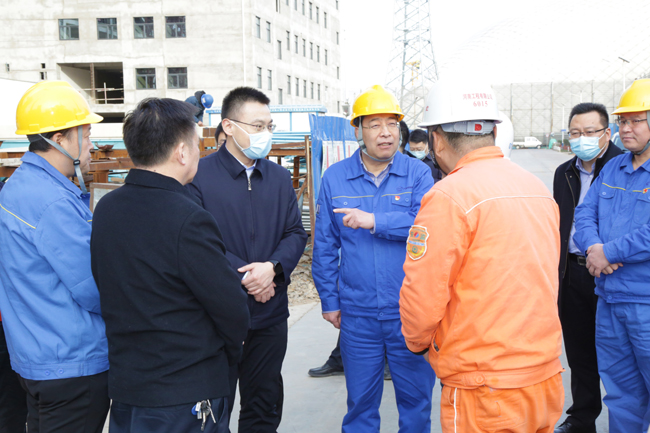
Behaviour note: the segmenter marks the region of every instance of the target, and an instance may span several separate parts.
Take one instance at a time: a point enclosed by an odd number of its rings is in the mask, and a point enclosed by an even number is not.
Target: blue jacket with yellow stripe
[[[650,292],[647,285],[650,280],[650,160],[635,170],[632,164],[633,154],[627,153],[610,160],[593,183],[582,204],[576,208],[576,232],[573,240],[581,250],[585,251],[593,244],[602,243],[604,254],[610,263],[624,263],[623,267],[619,268],[610,275],[601,274],[601,278],[596,278],[596,293],[609,303],[622,302],[650,303]]]
[[[312,271],[315,284],[321,299],[323,312],[341,311],[345,315],[376,318],[380,320],[399,319],[399,293],[404,276],[403,265],[406,255],[406,242],[423,196],[434,184],[430,169],[419,160],[397,153],[387,175],[378,187],[364,170],[358,149],[352,156],[331,166],[324,174],[319,196],[314,238],[314,249]],[[343,214],[336,214],[332,211],[337,208],[355,208],[374,214],[375,220],[374,233],[366,229],[353,229],[343,226]]]

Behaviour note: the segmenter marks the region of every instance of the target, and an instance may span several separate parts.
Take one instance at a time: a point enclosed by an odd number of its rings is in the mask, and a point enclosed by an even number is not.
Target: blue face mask
[[[410,150],[409,152],[416,158],[420,160],[422,160],[426,157],[427,153],[426,151],[416,151]]]
[[[599,140],[606,134],[604,133],[599,137],[587,137],[583,135],[578,138],[569,140],[572,152],[579,158],[584,161],[588,161],[592,160],[598,156],[602,149],[599,146]]]
[[[246,157],[253,160],[262,159],[266,157],[270,151],[272,146],[272,134],[267,130],[254,134],[250,134],[234,122],[232,123],[237,126],[249,136],[250,146],[245,149],[239,145],[233,135],[233,141]]]

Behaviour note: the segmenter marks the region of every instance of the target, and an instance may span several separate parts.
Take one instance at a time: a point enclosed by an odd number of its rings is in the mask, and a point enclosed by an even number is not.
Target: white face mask
[[[267,129],[259,133],[251,134],[246,131],[235,122],[231,122],[238,127],[249,136],[250,146],[245,149],[240,146],[233,135],[233,141],[246,157],[253,160],[262,159],[266,157],[270,151],[272,146],[272,135]]]

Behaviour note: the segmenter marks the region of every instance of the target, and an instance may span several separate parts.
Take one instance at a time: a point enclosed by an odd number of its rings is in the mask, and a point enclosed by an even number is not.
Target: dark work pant
[[[571,387],[573,404],[567,411],[569,420],[572,424],[583,427],[587,427],[593,424],[600,413],[602,408],[598,368],[595,341],[595,328],[597,297],[594,293],[595,284],[594,277],[590,275],[586,267],[580,265],[570,257],[567,264],[567,269],[563,282],[560,316],[567,359],[571,372]]]
[[[237,381],[239,379],[240,403],[239,425],[238,431],[244,433],[276,432],[281,420],[283,404],[283,384],[281,370],[287,347],[288,326],[286,321],[276,325],[263,329],[249,331],[244,344],[242,357],[238,365],[230,369],[230,379],[231,391],[229,408],[231,412],[234,403]]]
[[[24,433],[27,416],[27,405],[25,392],[20,385],[17,374],[12,370],[4,333],[2,326],[2,322],[0,320],[0,433]]]
[[[340,332],[339,335],[336,346],[332,352],[329,358],[326,362],[331,368],[343,370],[343,364],[341,355],[340,344]]]
[[[28,416],[27,421],[29,433],[101,433],[105,423],[110,404],[107,383],[108,371],[95,375],[64,379],[44,380],[30,380],[19,377],[19,381],[27,393]]]
[[[164,407],[139,407],[113,401],[111,411],[109,429],[111,433],[201,433],[202,419],[198,419],[196,415],[192,414],[192,409],[197,402]],[[212,417],[207,417],[205,426],[204,433],[228,433],[228,418],[227,397],[220,398],[211,399],[212,411],[216,422],[213,422]]]

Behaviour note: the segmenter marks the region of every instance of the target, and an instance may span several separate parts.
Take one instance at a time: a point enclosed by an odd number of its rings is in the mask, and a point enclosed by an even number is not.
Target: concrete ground
[[[292,315],[290,322],[288,349],[283,368],[285,395],[283,420],[278,433],[328,433],[340,431],[342,419],[346,412],[346,390],[344,377],[312,378],[307,375],[308,369],[324,364],[336,343],[338,331],[321,318],[320,304],[311,304],[292,308]],[[568,155],[545,149],[522,149],[512,151],[511,159],[543,180],[551,190],[554,170],[560,164],[571,157]],[[381,430],[385,432],[398,432],[398,418],[392,381],[385,381],[381,409]],[[440,386],[437,382],[433,392],[432,432],[441,432],[439,420]],[[566,372],[562,375],[565,389],[565,410],[571,405],[570,382],[570,371],[564,355],[561,360]],[[598,432],[608,432],[606,407],[597,421]],[[233,433],[237,431],[236,415],[239,409],[238,405],[234,410],[234,419],[231,423],[231,429]],[[561,421],[567,416],[563,415]]]

